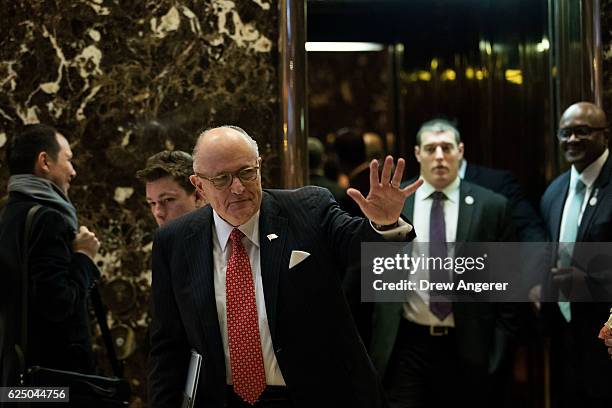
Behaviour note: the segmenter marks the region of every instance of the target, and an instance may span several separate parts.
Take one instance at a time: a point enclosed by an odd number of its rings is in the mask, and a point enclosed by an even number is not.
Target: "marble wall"
[[[273,186],[277,184],[278,74],[277,62],[278,14],[277,4],[271,0],[17,0],[3,3],[0,14],[0,196],[5,195],[8,176],[4,154],[5,143],[22,124],[40,122],[56,126],[71,141],[77,173],[69,194],[79,211],[80,222],[96,232],[103,245],[97,260],[106,282],[103,292],[111,307],[110,321],[117,337],[120,354],[125,357],[126,375],[132,382],[136,395],[133,407],[144,406],[145,385],[146,328],[148,321],[151,240],[155,226],[145,205],[144,188],[134,177],[149,155],[164,149],[179,149],[191,152],[198,129],[218,124],[236,124],[244,128],[259,141],[264,160],[264,185]]]

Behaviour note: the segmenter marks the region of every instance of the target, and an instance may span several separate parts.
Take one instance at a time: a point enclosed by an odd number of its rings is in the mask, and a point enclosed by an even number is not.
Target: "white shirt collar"
[[[227,243],[234,226],[228,223],[219,216],[216,211],[213,210],[214,225],[218,241],[222,250],[225,251]],[[258,211],[255,215],[245,223],[237,227],[256,247],[259,247],[259,216],[260,212]]]
[[[580,174],[573,165],[571,169],[570,188],[574,188],[576,184],[578,179],[579,179],[584,183],[587,188],[590,188],[598,177],[609,155],[609,150],[606,148],[604,152],[592,163],[588,166]]]
[[[459,176],[461,179],[465,178],[465,175],[467,167],[467,163],[466,159],[462,159],[459,169]]]
[[[449,201],[454,202],[457,196],[456,192],[458,191],[460,184],[461,179],[458,175],[454,181],[445,187],[442,191],[445,195]],[[424,184],[417,190],[418,195],[418,199],[423,200],[429,199],[432,193],[436,190],[431,184],[424,180]],[[417,199],[417,197],[414,198]]]

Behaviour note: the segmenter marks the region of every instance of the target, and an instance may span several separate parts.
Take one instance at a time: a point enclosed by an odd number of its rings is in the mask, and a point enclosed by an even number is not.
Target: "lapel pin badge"
[[[598,201],[597,198],[599,192],[599,188],[596,188],[592,196],[592,197],[589,201],[589,205],[593,207],[594,206],[596,205]]]
[[[269,241],[271,241],[279,237],[275,234],[268,234],[267,237]]]
[[[472,196],[468,195],[469,196],[466,196],[464,200],[467,205],[471,205],[474,204],[474,198]]]

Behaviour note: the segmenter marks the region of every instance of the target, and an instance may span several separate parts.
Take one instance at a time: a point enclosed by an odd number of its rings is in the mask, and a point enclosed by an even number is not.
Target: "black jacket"
[[[473,406],[479,406],[487,392],[479,392],[477,388],[490,386],[491,376],[498,373],[502,366],[508,363],[517,329],[516,309],[513,304],[505,303],[453,302],[453,311],[455,322],[455,339],[457,356],[460,362],[463,376],[457,380],[468,389],[477,391],[473,396]],[[482,187],[463,181],[460,186],[460,196],[456,238],[456,242],[504,242],[513,241],[514,231],[510,219],[507,199]],[[403,312],[403,303],[385,303],[381,302],[374,305],[374,311],[372,341],[370,352],[372,360],[380,375],[384,378],[395,344]],[[420,215],[414,213],[414,195],[407,198],[402,213],[403,217],[415,218]],[[473,198],[471,203],[466,202],[467,195]]]
[[[504,196],[508,199],[508,205],[514,227],[516,230],[518,239],[523,242],[545,242],[547,239],[544,225],[537,212],[532,205],[527,199],[521,186],[511,172],[504,170],[500,170],[478,165],[468,162],[465,173],[464,180],[484,187]]]
[[[43,205],[35,215],[30,232],[28,264],[29,281],[28,332],[27,364],[92,373],[95,369],[90,337],[87,297],[87,289],[99,273],[95,265],[86,255],[73,252],[72,247],[75,232],[57,210]],[[14,345],[21,342],[21,283],[25,221],[29,209],[37,203],[32,199],[20,193],[11,193],[0,222],[0,361],[2,369],[0,381],[1,385],[14,384],[16,368]]]
[[[586,269],[586,283],[594,299],[600,302],[571,302],[571,322],[568,326],[561,316],[556,302],[542,303],[542,315],[546,330],[550,333],[553,347],[563,339],[558,336],[565,326],[572,333],[575,349],[567,350],[561,358],[572,358],[576,363],[576,378],[581,379],[580,390],[590,399],[607,402],[612,400],[612,365],[607,350],[597,336],[597,332],[609,315],[612,271],[609,267],[610,263],[609,259],[602,264],[608,267],[603,270]],[[609,156],[594,184],[577,233],[576,242],[605,243],[612,242],[612,159]],[[570,170],[555,179],[548,187],[541,200],[541,213],[547,227],[547,231],[552,242],[558,242],[564,205],[568,192],[570,180]],[[552,285],[552,279],[549,273],[545,278],[543,289],[544,297],[554,297],[558,290]],[[572,257],[581,261],[582,255],[576,249]],[[577,264],[589,265],[586,261]]]
[[[353,322],[341,288],[339,272],[359,262],[360,242],[365,241],[381,241],[380,237],[363,218],[351,217],[339,208],[327,190],[315,187],[306,187],[296,190],[264,190],[259,218],[260,262],[268,322],[276,357],[294,407],[336,407],[373,408],[386,406],[382,388]],[[213,211],[209,205],[165,225],[156,234],[153,250],[153,295],[155,311],[151,327],[150,387],[152,407],[175,407],[179,405],[186,376],[190,349],[194,348],[204,356],[196,407],[224,407],[226,378],[224,354],[215,302],[213,254]],[[312,254],[298,265],[289,269],[290,255],[294,249]],[[272,232],[279,237],[273,240],[264,239]]]

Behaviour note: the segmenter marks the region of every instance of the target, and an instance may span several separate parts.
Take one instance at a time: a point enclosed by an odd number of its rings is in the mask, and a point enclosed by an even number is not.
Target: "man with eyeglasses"
[[[541,201],[541,211],[551,241],[561,243],[542,290],[543,300],[555,300],[542,305],[542,316],[551,341],[551,392],[553,407],[591,407],[610,406],[612,402],[612,363],[597,337],[601,322],[608,318],[609,303],[597,303],[593,300],[609,301],[609,295],[601,294],[610,283],[611,271],[607,269],[596,271],[583,261],[585,248],[572,244],[578,242],[612,242],[612,162],[609,157],[606,115],[600,107],[588,102],[580,102],[570,106],[562,115],[559,124],[558,139],[560,148],[571,169],[557,177],[546,190]]]
[[[137,177],[145,183],[147,203],[158,226],[161,226],[168,222],[200,207],[205,203],[205,199],[201,195],[189,181],[189,176],[193,174],[193,161],[191,155],[182,151],[163,151],[153,155],[147,159],[145,168],[137,172]]]
[[[194,174],[190,180],[211,204],[193,212],[160,229],[155,237],[153,249],[153,293],[155,316],[151,324],[150,391],[152,407],[179,407],[191,348],[204,356],[195,402],[196,407],[218,408],[225,407],[340,407],[373,408],[387,406],[381,385],[359,337],[343,294],[340,279],[341,272],[359,261],[360,242],[386,239],[409,240],[415,236],[412,226],[399,218],[404,200],[420,186],[420,181],[401,189],[400,184],[405,162],[400,158],[392,175],[393,158],[387,157],[380,177],[376,160],[371,163],[371,187],[367,198],[354,189],[348,191],[369,218],[351,217],[340,209],[328,190],[312,186],[294,190],[262,190],[260,172],[262,163],[256,142],[243,130],[232,125],[205,130],[199,137],[194,152]]]

